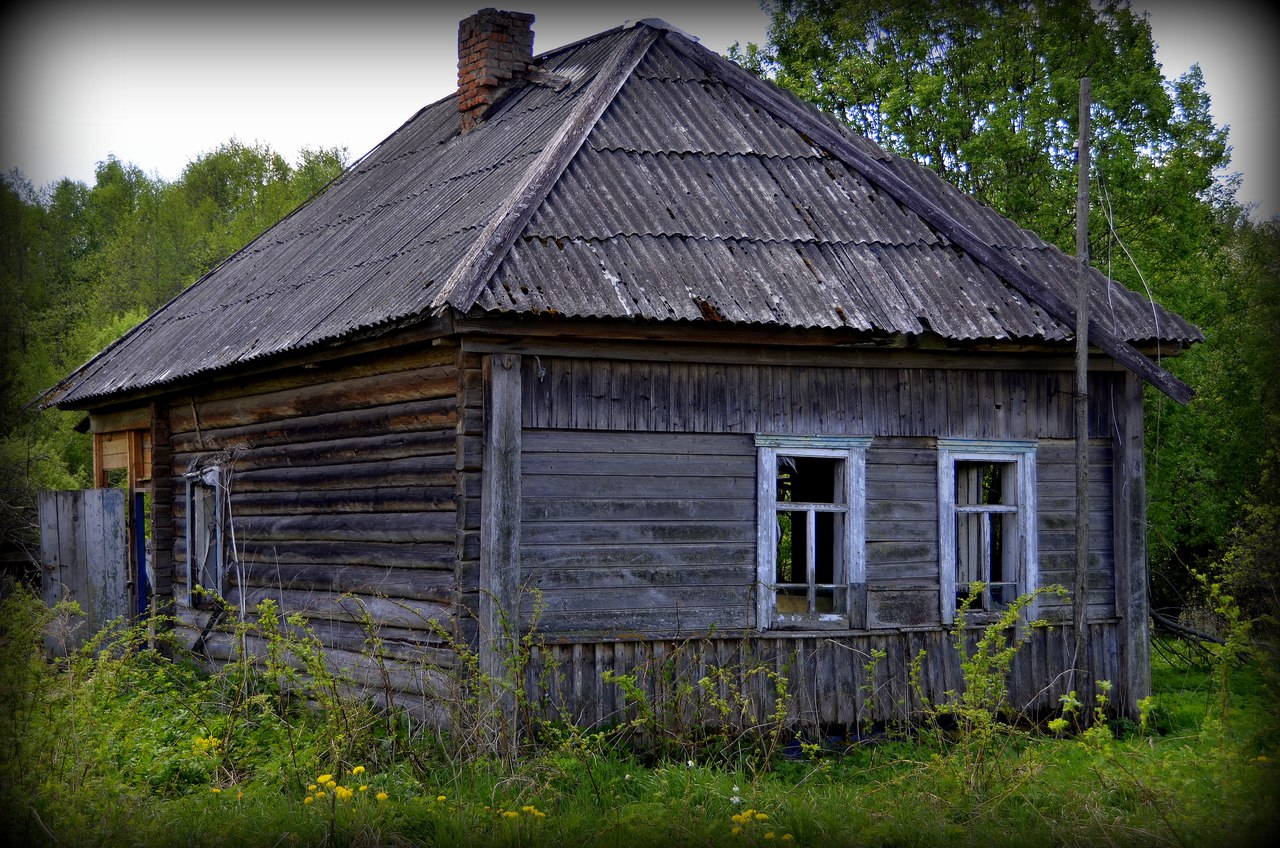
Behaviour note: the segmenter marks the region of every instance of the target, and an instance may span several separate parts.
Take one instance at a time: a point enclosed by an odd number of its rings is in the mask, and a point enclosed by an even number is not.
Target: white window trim
[[[872,437],[756,435],[757,456],[757,628],[761,630],[786,628],[803,630],[808,624],[820,629],[853,627],[854,604],[857,588],[866,582],[865,536],[865,456]],[[779,456],[803,456],[844,460],[845,466],[843,495],[846,508],[843,561],[841,565],[845,587],[846,608],[843,612],[791,618],[780,620],[776,611],[775,560],[777,547],[776,492],[777,461]]]
[[[216,587],[205,587],[206,591],[211,591],[221,598],[225,585],[225,522],[224,501],[220,469],[215,465],[203,469],[191,471],[184,475],[186,485],[185,503],[187,603],[191,608],[207,607],[210,601],[201,597],[194,591],[198,583],[197,567],[194,556],[195,546],[193,539],[196,531],[195,496],[199,488],[212,488],[214,492],[214,512],[213,525],[209,530],[213,534],[214,576]]]
[[[944,624],[953,624],[956,612],[956,539],[955,464],[959,461],[1015,463],[1017,486],[1017,528],[1020,553],[1016,572],[1017,593],[1021,595],[1034,590],[1038,583],[1038,543],[1036,529],[1036,441],[1010,440],[937,439],[937,474],[938,478],[941,617]],[[1029,619],[1037,617],[1034,601],[1024,612]]]

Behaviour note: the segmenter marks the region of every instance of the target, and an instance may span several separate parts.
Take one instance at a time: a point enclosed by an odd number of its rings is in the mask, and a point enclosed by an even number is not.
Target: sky
[[[226,0],[194,7],[177,2],[53,0],[11,0],[0,14],[0,173],[17,167],[38,188],[66,177],[92,184],[96,165],[110,155],[169,181],[178,178],[187,163],[229,140],[266,144],[293,162],[301,148],[346,148],[352,161],[367,152],[423,106],[449,94],[456,84],[456,23],[486,4],[485,0],[363,0],[334,3],[329,0]],[[1202,67],[1216,123],[1230,125],[1234,170],[1244,174],[1238,200],[1259,205],[1254,216],[1280,216],[1280,181],[1273,141],[1278,130],[1275,80],[1280,79],[1280,15],[1243,0],[1134,0],[1134,8],[1148,11],[1164,76],[1175,79],[1196,62]],[[723,54],[733,42],[765,42],[768,18],[757,0],[636,0],[623,3],[576,0],[512,0],[504,7],[535,13],[535,53],[562,45],[633,19],[658,17],[699,38],[703,45]]]

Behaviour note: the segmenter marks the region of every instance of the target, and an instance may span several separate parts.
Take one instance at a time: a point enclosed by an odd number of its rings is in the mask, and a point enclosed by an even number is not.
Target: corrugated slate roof
[[[737,69],[673,31],[639,26],[614,30],[538,57],[543,68],[570,81],[560,89],[530,82],[516,88],[479,127],[462,135],[453,96],[426,107],[315,198],[223,263],[46,395],[45,402],[71,405],[165,383],[350,335],[354,332],[444,311],[549,312],[571,317],[732,322],[798,328],[839,328],[914,334],[929,331],[950,339],[1066,340],[1073,331],[1008,280],[1010,273],[973,258],[939,222],[912,210],[923,201],[964,224],[983,242],[1070,301],[1076,264],[1061,251],[965,196],[934,174],[810,110],[834,144],[891,170],[916,196],[911,204],[885,190],[858,162],[814,141],[814,126],[770,106],[782,92],[760,81],[725,83]],[[1094,272],[1092,304],[1095,319],[1125,341],[1197,341],[1201,333],[1182,319]]]

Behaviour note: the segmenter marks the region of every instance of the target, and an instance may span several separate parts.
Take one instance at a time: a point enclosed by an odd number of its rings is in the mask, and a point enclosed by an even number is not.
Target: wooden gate
[[[78,601],[84,613],[83,621],[66,639],[56,636],[50,640],[49,648],[59,652],[83,642],[110,621],[130,614],[130,561],[126,515],[126,493],[123,489],[109,488],[71,491],[44,491],[39,494],[43,599],[51,606],[64,599]]]

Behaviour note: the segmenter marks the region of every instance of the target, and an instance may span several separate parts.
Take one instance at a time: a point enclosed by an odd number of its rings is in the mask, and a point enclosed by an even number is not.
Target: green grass
[[[1226,713],[1214,667],[1156,660],[1153,730],[1124,726],[1119,738],[1104,724],[1077,736],[1051,737],[1000,724],[980,752],[964,735],[923,730],[884,742],[837,751],[810,748],[801,759],[729,757],[711,748],[692,753],[696,760],[652,761],[615,734],[551,728],[513,760],[467,754],[449,738],[406,729],[368,707],[308,689],[310,705],[235,667],[213,677],[147,650],[139,634],[58,663],[44,660],[34,639],[50,618],[36,600],[19,593],[6,600],[0,625],[0,818],[10,843],[28,845],[263,846],[483,845],[570,848],[667,844],[708,846],[825,845],[910,846],[1224,846],[1266,844],[1280,829],[1277,763],[1280,759],[1272,675],[1263,663],[1236,665],[1230,674]],[[352,795],[342,802],[309,788],[325,772]]]

